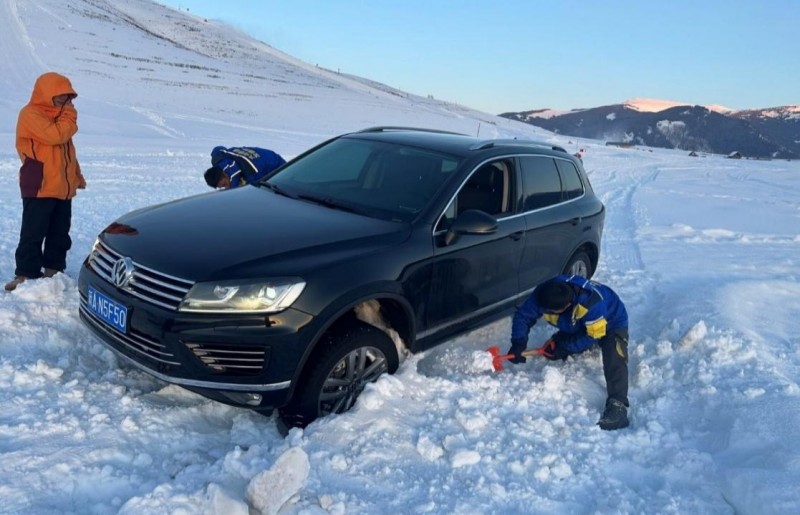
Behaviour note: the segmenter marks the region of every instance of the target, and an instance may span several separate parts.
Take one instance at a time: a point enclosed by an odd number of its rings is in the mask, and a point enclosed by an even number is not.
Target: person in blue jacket
[[[213,188],[229,189],[256,182],[286,162],[279,154],[267,149],[252,147],[233,147],[229,148],[218,146],[212,150],[211,155],[212,166],[205,172],[204,177],[208,185]]]
[[[539,285],[525,302],[517,309],[512,321],[511,346],[509,353],[515,356],[509,360],[515,363],[523,363],[526,359],[521,353],[527,349],[529,331],[540,317],[559,330],[543,345],[544,356],[551,360],[566,360],[568,356],[586,351],[596,344],[601,348],[604,373],[607,390],[607,399],[604,412],[598,423],[602,430],[620,429],[628,426],[627,409],[629,405],[628,396],[628,369],[627,365],[628,319],[626,308],[616,293],[609,287],[580,276],[559,275]]]

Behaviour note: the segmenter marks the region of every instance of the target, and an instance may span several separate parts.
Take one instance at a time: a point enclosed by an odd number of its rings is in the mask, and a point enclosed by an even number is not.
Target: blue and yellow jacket
[[[606,286],[579,276],[562,275],[554,278],[570,285],[575,292],[575,297],[571,307],[561,314],[545,313],[544,309],[537,305],[533,294],[517,309],[512,321],[512,339],[522,338],[527,339],[531,327],[542,317],[551,325],[557,328],[560,333],[559,344],[572,353],[582,352],[598,342],[607,334],[617,329],[628,327],[628,316],[624,304],[613,290]]]
[[[286,162],[281,156],[271,150],[252,147],[237,147],[227,148],[218,145],[211,152],[211,164],[221,169],[231,178],[231,188],[253,183],[259,180]]]

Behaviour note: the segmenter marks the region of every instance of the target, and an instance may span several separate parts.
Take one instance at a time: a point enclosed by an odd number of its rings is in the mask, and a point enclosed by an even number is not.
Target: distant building
[[[740,151],[732,151],[727,157],[731,159],[740,159],[743,157]]]
[[[692,157],[698,157],[698,155],[695,151],[691,151],[688,155]]]
[[[608,141],[607,143],[606,141],[606,146],[615,146],[623,148],[631,148],[635,145],[631,142],[616,142]]]

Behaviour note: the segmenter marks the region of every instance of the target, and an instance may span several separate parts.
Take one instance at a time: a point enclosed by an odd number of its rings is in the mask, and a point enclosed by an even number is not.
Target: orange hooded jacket
[[[71,136],[77,133],[77,112],[72,105],[55,106],[52,97],[65,94],[77,96],[68,78],[52,71],[42,75],[36,80],[30,102],[20,110],[16,131],[16,148],[23,165],[20,171],[20,187],[23,198],[57,198],[65,200],[73,198],[78,188],[85,188],[86,183],[81,173]]]

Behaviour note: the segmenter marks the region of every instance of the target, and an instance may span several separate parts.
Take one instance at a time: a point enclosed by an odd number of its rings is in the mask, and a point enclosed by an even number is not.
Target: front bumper
[[[213,399],[231,404],[264,409],[279,407],[288,401],[292,378],[301,362],[308,341],[302,337],[313,317],[296,310],[289,309],[277,314],[263,315],[231,315],[227,316],[183,313],[153,305],[117,288],[98,275],[85,262],[81,269],[78,282],[80,297],[79,315],[82,321],[106,346],[139,369],[161,380],[183,386]],[[89,309],[87,302],[89,285],[128,309],[128,323],[124,333],[109,325]]]

